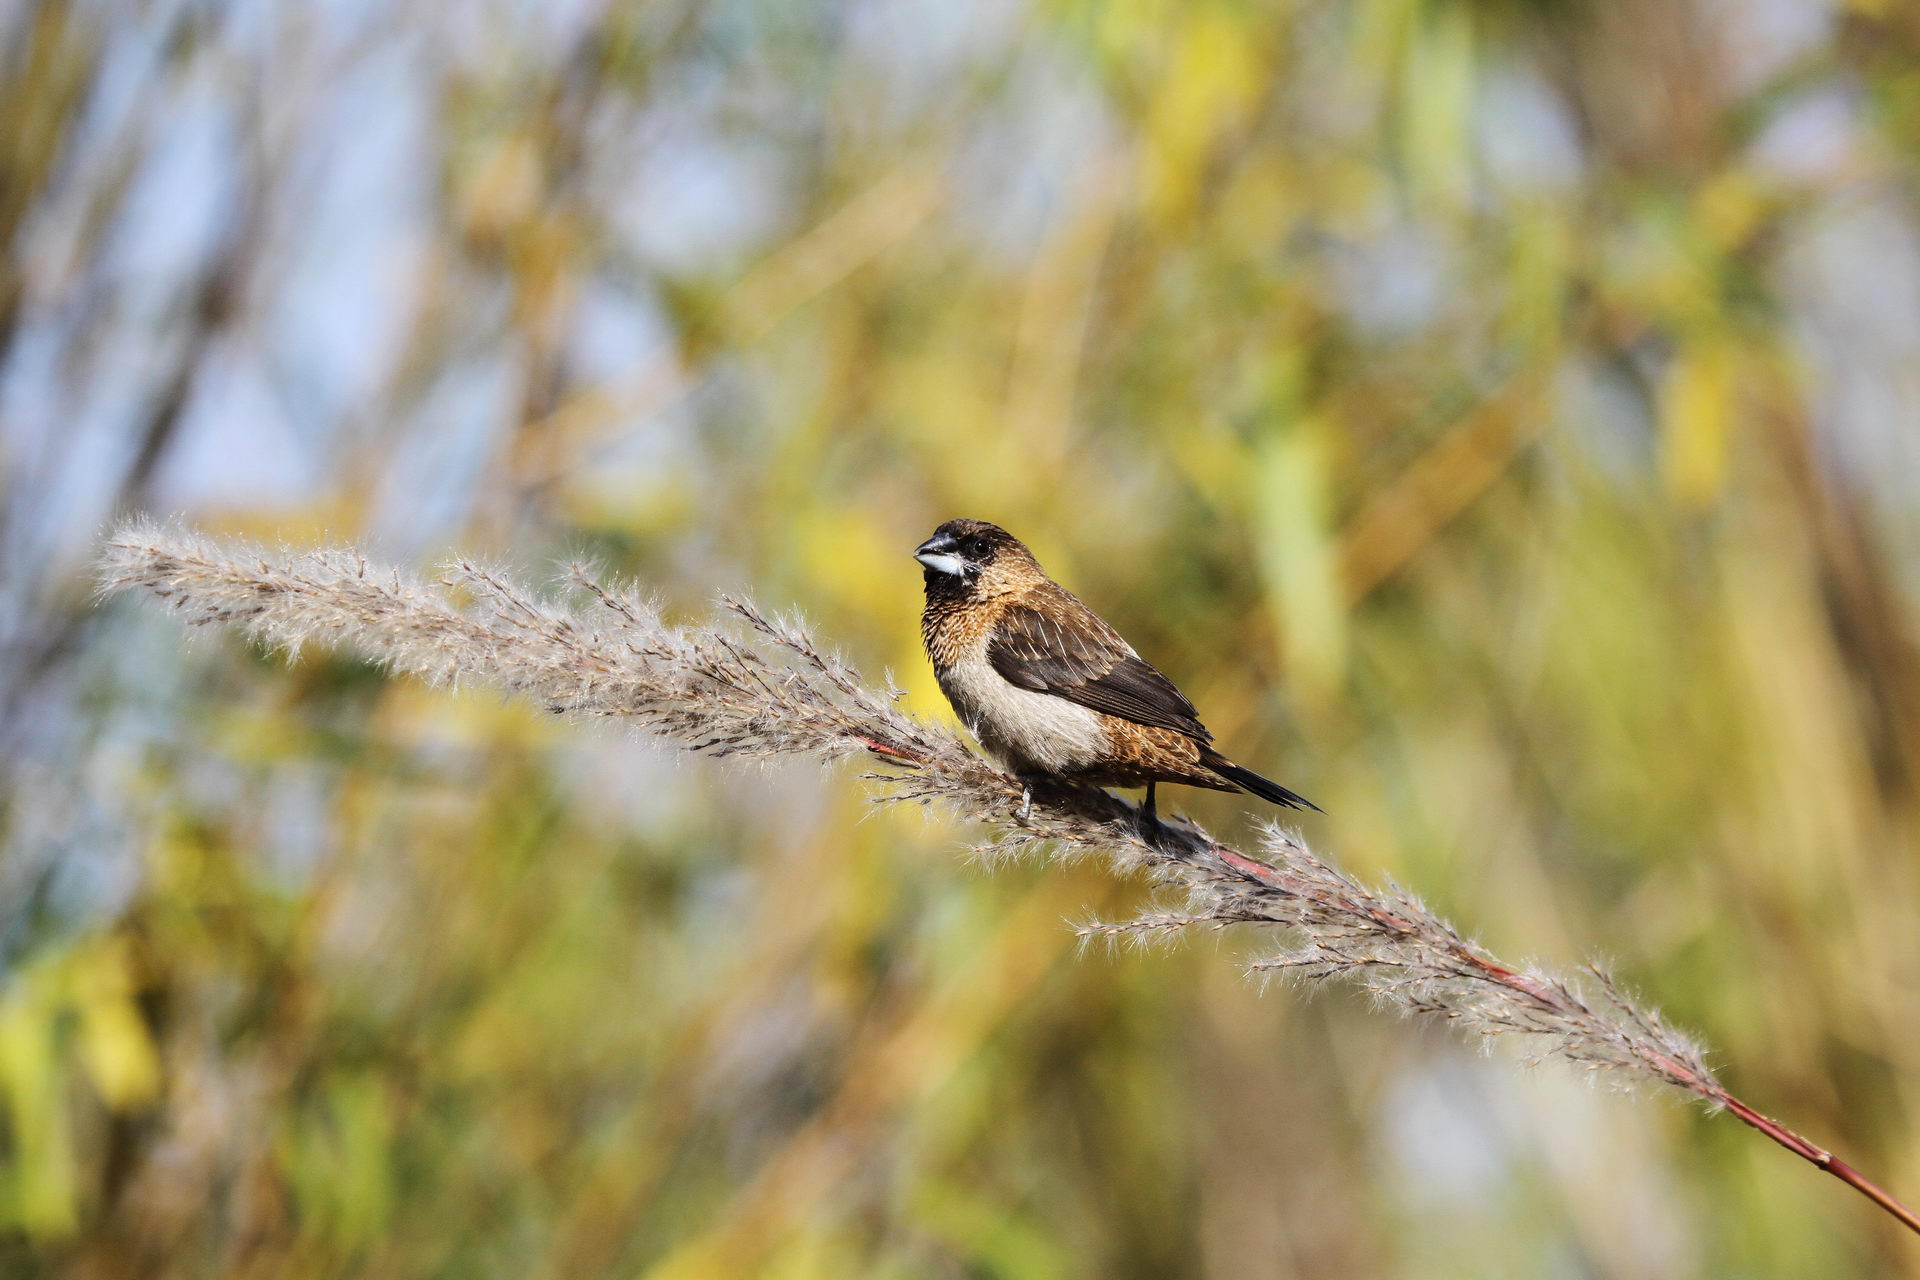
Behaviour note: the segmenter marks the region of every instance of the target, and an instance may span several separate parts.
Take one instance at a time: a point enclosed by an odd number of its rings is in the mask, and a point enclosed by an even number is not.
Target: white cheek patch
[[[963,570],[963,562],[956,556],[929,552],[917,554],[915,558],[927,568],[950,575],[959,576]]]

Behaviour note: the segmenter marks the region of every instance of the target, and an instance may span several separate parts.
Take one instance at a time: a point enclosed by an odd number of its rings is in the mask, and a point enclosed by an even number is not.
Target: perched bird
[[[1045,777],[1098,786],[1146,786],[1145,816],[1155,818],[1155,783],[1171,782],[1218,790],[1250,792],[1281,806],[1319,809],[1301,796],[1223,757],[1187,697],[1073,594],[1053,581],[1022,542],[995,524],[957,518],[941,525],[913,554],[924,568],[923,642],[944,694],[981,744],[1023,777]]]

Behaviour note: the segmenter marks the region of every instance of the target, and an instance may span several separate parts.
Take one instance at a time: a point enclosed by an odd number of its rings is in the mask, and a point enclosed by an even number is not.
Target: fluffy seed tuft
[[[972,852],[985,865],[1037,853],[1102,856],[1124,871],[1148,873],[1185,893],[1184,907],[1080,928],[1082,938],[1143,942],[1198,928],[1271,928],[1289,941],[1251,970],[1315,983],[1346,979],[1387,1007],[1444,1020],[1471,1037],[1523,1036],[1537,1057],[1557,1057],[1631,1083],[1669,1084],[1717,1104],[1725,1098],[1694,1044],[1622,996],[1606,973],[1591,967],[1585,984],[1496,962],[1400,888],[1364,886],[1320,859],[1295,836],[1269,826],[1257,857],[1226,847],[1190,823],[1164,824],[1149,842],[1133,807],[1099,790],[1067,788],[1037,790],[1023,818],[1023,783],[980,759],[955,734],[904,713],[899,691],[876,692],[796,622],[771,617],[743,599],[723,597],[723,622],[686,628],[669,627],[650,603],[574,568],[571,582],[591,604],[590,617],[533,595],[491,568],[460,558],[433,584],[376,565],[352,548],[269,553],[136,521],[115,532],[99,565],[101,594],[142,591],[191,625],[224,624],[292,653],[313,642],[348,647],[392,669],[440,684],[486,683],[558,712],[626,719],[695,752],[752,757],[866,758],[879,803],[936,803],[994,829]]]

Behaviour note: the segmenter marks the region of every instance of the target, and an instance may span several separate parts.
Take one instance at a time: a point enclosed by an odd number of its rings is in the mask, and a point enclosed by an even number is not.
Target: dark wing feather
[[[1025,689],[1050,694],[1140,725],[1174,730],[1205,742],[1213,737],[1198,720],[1195,707],[1162,673],[1138,657],[1114,631],[1063,588],[1042,598],[1043,608],[1022,604],[1005,609],[988,644],[987,657],[995,670],[1012,684]]]

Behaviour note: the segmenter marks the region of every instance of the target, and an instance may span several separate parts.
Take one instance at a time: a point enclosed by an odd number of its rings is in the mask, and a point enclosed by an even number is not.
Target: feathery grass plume
[[[1399,888],[1371,889],[1324,862],[1296,837],[1269,826],[1257,857],[1229,848],[1185,821],[1147,829],[1135,807],[1101,790],[1070,787],[1034,787],[984,761],[951,732],[906,714],[898,690],[876,692],[795,624],[770,618],[744,599],[722,598],[729,619],[705,626],[671,628],[647,602],[574,569],[572,582],[593,601],[593,620],[536,597],[489,569],[456,559],[434,586],[374,564],[352,548],[269,552],[139,522],[123,525],[109,540],[98,566],[102,596],[137,590],[163,602],[190,625],[224,624],[290,652],[314,641],[347,647],[394,670],[443,684],[485,683],[535,700],[555,712],[626,718],[689,750],[717,755],[868,758],[885,769],[867,773],[881,802],[935,802],[996,831],[981,851],[999,857],[1043,851],[1104,856],[1122,871],[1145,871],[1186,892],[1185,908],[1082,929],[1083,936],[1147,937],[1199,926],[1278,926],[1292,945],[1251,968],[1316,981],[1348,979],[1390,1008],[1441,1019],[1476,1037],[1524,1036],[1534,1058],[1561,1058],[1626,1085],[1662,1084],[1729,1111],[1776,1142],[1847,1182],[1919,1234],[1920,1217],[1845,1163],[1731,1095],[1712,1075],[1695,1043],[1622,995],[1604,970],[1589,965],[1585,983],[1500,963]]]

